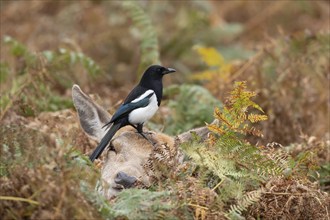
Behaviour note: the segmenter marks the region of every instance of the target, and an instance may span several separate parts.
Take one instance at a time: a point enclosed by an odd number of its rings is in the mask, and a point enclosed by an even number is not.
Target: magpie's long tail
[[[89,157],[92,162],[99,157],[117,131],[118,130],[121,128],[121,123],[114,123],[110,128],[101,141],[97,147],[94,151]]]

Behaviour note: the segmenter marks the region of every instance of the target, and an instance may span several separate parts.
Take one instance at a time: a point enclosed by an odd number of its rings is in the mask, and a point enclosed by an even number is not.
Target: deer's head
[[[148,138],[152,140],[153,143],[149,142],[139,134],[134,129],[127,126],[119,130],[109,144],[106,154],[101,172],[101,193],[110,198],[114,196],[123,189],[133,187],[138,182],[146,186],[150,184],[149,178],[145,171],[144,166],[153,151],[154,148],[158,146],[165,145],[170,148],[174,148],[174,138],[162,133],[147,132]],[[100,141],[106,132],[106,128],[102,128],[104,124],[110,121],[111,116],[109,113],[96,103],[80,89],[78,85],[74,85],[72,89],[72,96],[74,105],[78,113],[80,124],[82,128],[88,136],[97,141]],[[178,136],[178,140],[182,142],[189,140],[191,137],[191,130]],[[197,133],[204,138],[208,132],[207,128],[203,127],[193,131]]]

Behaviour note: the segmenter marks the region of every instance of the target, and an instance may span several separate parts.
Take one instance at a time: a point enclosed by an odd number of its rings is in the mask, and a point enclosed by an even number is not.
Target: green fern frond
[[[251,91],[247,91],[247,88],[246,81],[237,81],[239,82],[235,82],[234,88],[232,92],[230,93],[229,102],[231,104],[234,111],[237,112],[241,111],[243,109],[247,109],[248,107],[252,107],[259,110],[259,111],[264,112],[260,106],[250,99],[256,96],[256,93]]]
[[[57,66],[66,65],[64,66],[79,64],[83,66],[91,76],[95,76],[101,72],[101,70],[100,66],[96,64],[94,60],[93,60],[82,52],[78,52],[72,51],[62,48],[61,48],[57,51],[43,51],[42,53],[46,58],[50,65]]]
[[[69,107],[72,107],[72,101],[66,97],[62,97],[58,95],[53,91],[53,87],[57,87],[60,89],[68,88],[72,85],[72,81],[76,81],[78,83],[80,78],[82,78],[81,73],[78,79],[74,73],[68,74],[70,68],[77,64],[82,66],[92,77],[101,72],[101,69],[92,59],[81,53],[61,49],[57,51],[44,51],[40,53],[31,52],[25,45],[10,37],[7,36],[3,39],[5,44],[11,52],[11,55],[15,58],[19,58],[24,65],[21,65],[19,69],[12,67],[8,67],[20,73],[11,81],[5,79],[1,79],[1,83],[8,87],[8,88],[4,94],[0,104],[0,120],[9,109],[14,108],[20,114],[26,116],[32,116],[41,111],[54,111]],[[67,74],[59,74],[64,70]],[[18,103],[18,105],[13,105],[14,103]]]
[[[217,134],[222,135],[229,131],[234,132],[245,135],[252,135],[260,137],[262,136],[262,132],[249,124],[263,121],[269,118],[263,114],[249,113],[249,110],[255,109],[263,113],[262,108],[257,104],[250,99],[255,97],[256,93],[247,90],[246,82],[236,82],[235,87],[228,98],[224,107],[220,111],[220,108],[215,108],[214,117],[220,121],[221,125],[219,126],[213,125],[209,125],[209,129]]]
[[[31,52],[25,45],[19,42],[15,39],[10,36],[5,36],[4,39],[4,43],[10,47],[10,51],[13,56],[18,57],[22,57],[26,63],[27,67],[28,66],[34,65],[37,58],[36,54]]]
[[[272,177],[282,175],[289,166],[288,161],[284,154],[268,154],[258,147],[250,144],[245,138],[245,135],[252,134],[256,136],[261,136],[262,132],[253,126],[254,123],[267,120],[267,116],[263,114],[250,113],[250,110],[257,110],[263,113],[262,108],[251,100],[257,93],[248,91],[245,82],[237,82],[226,103],[222,109],[215,107],[214,117],[219,120],[219,124],[211,124],[207,126],[211,132],[210,138],[206,143],[194,142],[183,144],[182,147],[185,152],[191,159],[205,170],[211,171],[213,175],[225,182],[217,190],[221,202],[232,201],[236,201],[236,204],[230,207],[227,217],[240,216],[244,210],[259,199],[261,194],[260,184]],[[249,193],[246,192],[252,188],[256,190]],[[236,191],[231,193],[233,186]]]
[[[128,12],[133,21],[135,27],[140,31],[141,35],[141,41],[140,45],[141,49],[141,60],[138,72],[140,75],[146,67],[152,64],[156,64],[156,63],[160,64],[159,53],[159,49],[157,35],[156,30],[152,24],[150,17],[148,16],[138,2],[134,1],[124,1],[123,6]]]
[[[118,196],[112,208],[116,217],[124,217],[130,219],[145,219],[147,215],[148,219],[157,219],[157,217],[162,215],[163,212],[167,212],[169,215],[169,210],[173,209],[174,205],[169,199],[170,193],[166,191],[160,192],[153,192],[148,190],[142,189],[128,189],[121,192]],[[173,217],[174,216],[168,216]]]
[[[228,219],[232,219],[238,216],[241,216],[242,212],[246,210],[251,205],[259,201],[261,197],[263,190],[261,189],[257,189],[259,190],[252,191],[245,194],[242,199],[241,199],[235,204],[230,206],[229,212],[225,215]]]

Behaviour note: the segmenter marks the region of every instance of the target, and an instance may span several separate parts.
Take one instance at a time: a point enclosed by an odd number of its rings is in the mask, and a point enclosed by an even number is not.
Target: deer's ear
[[[207,139],[208,135],[209,135],[210,131],[207,127],[208,126],[203,126],[205,127],[196,128],[183,133],[177,136],[179,141],[182,142],[186,142],[191,140],[192,138],[192,132],[196,133],[199,137],[203,140]],[[216,119],[210,124],[217,124],[220,122]]]
[[[73,85],[72,90],[72,95],[73,103],[78,113],[80,124],[83,129],[87,134],[87,135],[96,140],[99,141],[101,140],[105,133],[105,129],[101,129],[103,125],[110,121],[111,115],[104,109],[96,103],[88,96],[82,91],[78,85]]]

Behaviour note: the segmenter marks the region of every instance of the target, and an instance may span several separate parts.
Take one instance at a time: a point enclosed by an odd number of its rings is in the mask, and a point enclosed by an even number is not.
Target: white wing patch
[[[137,98],[130,102],[135,103],[141,100],[152,93],[154,93],[154,91],[152,90],[147,90],[146,92]]]
[[[157,98],[153,90],[147,90],[146,92],[139,97],[137,98],[132,101],[133,103],[137,102],[141,100],[147,96],[153,93],[149,100],[149,104],[145,107],[136,109],[129,113],[129,118],[128,118],[130,123],[135,125],[144,123],[145,122],[151,118],[156,112],[158,109],[158,105]]]

